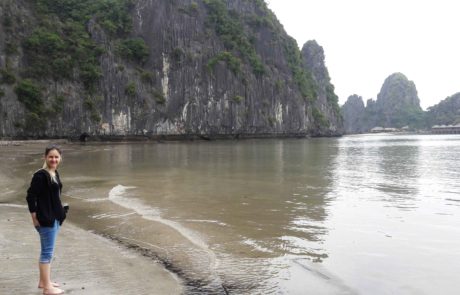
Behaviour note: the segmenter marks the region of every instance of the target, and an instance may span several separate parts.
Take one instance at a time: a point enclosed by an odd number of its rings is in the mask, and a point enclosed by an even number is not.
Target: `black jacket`
[[[65,219],[66,215],[61,202],[60,195],[62,188],[62,184],[60,180],[58,172],[56,170],[56,178],[58,182],[58,190],[56,186],[54,191],[52,187],[57,185],[52,183],[51,176],[45,169],[41,169],[34,173],[30,186],[28,190],[26,199],[28,203],[28,208],[31,213],[36,212],[37,219],[41,226],[53,226],[55,220],[59,221],[61,225]]]

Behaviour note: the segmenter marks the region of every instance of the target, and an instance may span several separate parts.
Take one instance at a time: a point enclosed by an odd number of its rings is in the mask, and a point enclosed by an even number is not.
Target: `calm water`
[[[64,145],[64,162],[61,168],[66,198],[71,207],[70,221],[136,249],[161,262],[184,279],[188,286],[187,293],[238,294],[458,294],[460,266],[460,136],[432,136],[360,135],[335,139],[259,140],[202,142]],[[1,172],[2,202],[22,202],[32,172],[41,166],[41,146],[32,145],[25,147],[2,147],[1,160],[11,173]]]

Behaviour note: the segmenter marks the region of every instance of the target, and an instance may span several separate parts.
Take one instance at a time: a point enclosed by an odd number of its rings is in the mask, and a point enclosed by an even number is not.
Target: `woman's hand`
[[[32,214],[31,212],[31,216],[32,218],[33,224],[35,227],[40,226],[40,222],[39,224],[37,217],[36,219],[36,214],[34,211]]]

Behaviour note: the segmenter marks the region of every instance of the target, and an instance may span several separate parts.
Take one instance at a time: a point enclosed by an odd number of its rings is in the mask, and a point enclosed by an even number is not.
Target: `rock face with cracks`
[[[0,27],[0,137],[75,137],[85,133],[89,135],[110,135],[242,137],[273,136],[334,136],[343,134],[343,124],[335,93],[325,66],[323,49],[314,41],[307,42],[300,51],[294,39],[288,36],[279,22],[263,1],[227,0],[176,0],[172,1],[150,0],[124,0],[108,1],[4,0],[0,5],[1,22]]]

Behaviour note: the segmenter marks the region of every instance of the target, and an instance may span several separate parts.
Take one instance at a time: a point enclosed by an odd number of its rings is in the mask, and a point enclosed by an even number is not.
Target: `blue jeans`
[[[51,227],[37,226],[35,227],[38,232],[40,236],[41,248],[41,252],[39,262],[43,264],[49,264],[51,261],[53,256],[55,245],[56,238],[59,231],[60,225],[58,220],[55,220],[54,225]]]

